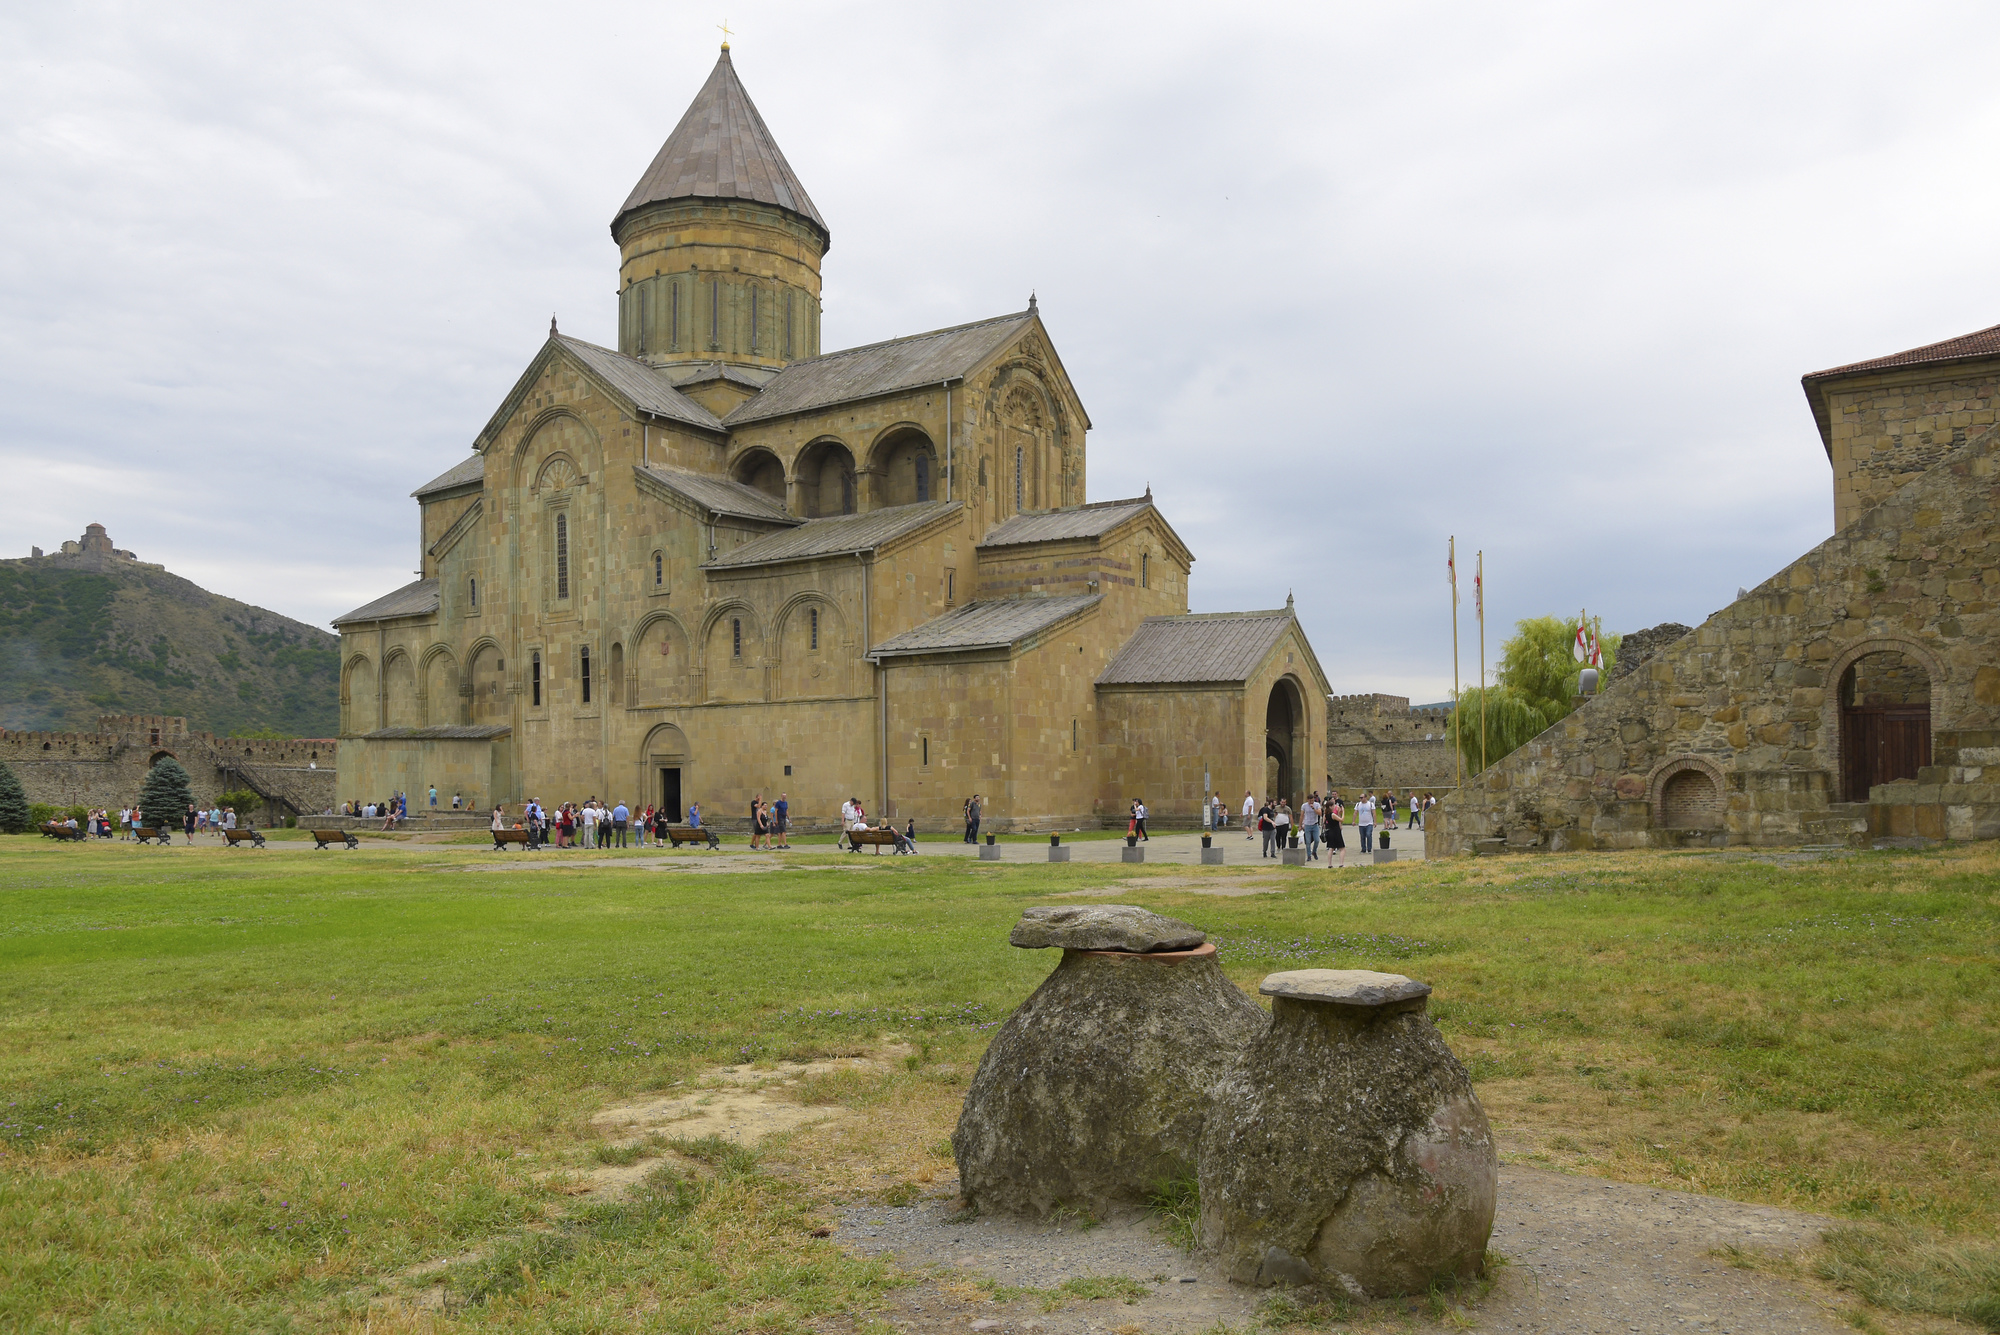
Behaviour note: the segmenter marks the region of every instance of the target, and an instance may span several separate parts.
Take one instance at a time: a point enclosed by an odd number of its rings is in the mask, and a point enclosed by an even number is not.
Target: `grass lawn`
[[[73,845],[0,838],[0,1327],[23,1331],[794,1329],[818,1313],[866,1309],[896,1278],[810,1234],[836,1200],[904,1197],[951,1173],[945,1137],[984,1042],[1054,961],[1004,944],[1019,910],[1063,892],[1135,880],[1116,895],[1205,926],[1240,984],[1282,967],[1376,967],[1434,983],[1433,1016],[1473,1074],[1511,1157],[1589,1173],[1823,1212],[1851,1222],[1808,1267],[1883,1310],[1958,1316],[2000,1329],[2000,1054],[2000,849],[1862,854],[1791,866],[1697,854],[1583,855],[1404,864],[1343,871],[1011,864],[793,854],[785,871],[730,874],[687,871],[529,865],[471,847],[368,843],[355,852]],[[604,1105],[717,1069],[888,1051],[893,1062],[798,1085],[797,1098],[866,1114],[771,1140],[755,1155],[708,1141],[618,1151],[588,1121]],[[637,1156],[656,1167],[623,1201],[590,1205],[569,1194],[574,1174]],[[1220,898],[1188,892],[1189,880],[1290,876],[1283,893]],[[405,1302],[443,1279],[441,1310]]]

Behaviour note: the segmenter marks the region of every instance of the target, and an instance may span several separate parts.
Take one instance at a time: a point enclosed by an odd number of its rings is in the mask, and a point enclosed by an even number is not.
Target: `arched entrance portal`
[[[642,748],[641,761],[642,780],[652,803],[664,809],[671,822],[679,824],[685,820],[684,799],[689,771],[690,758],[685,734],[674,724],[662,724],[650,731]]]
[[[1931,763],[1931,680],[1924,666],[1913,657],[1890,649],[1864,655],[1847,668],[1839,683],[1841,776],[1845,801],[1866,802],[1873,785],[1917,777],[1919,769]]]
[[[1296,683],[1289,678],[1282,678],[1273,685],[1267,701],[1265,728],[1265,763],[1266,795],[1271,798],[1284,798],[1296,808],[1302,797],[1300,787],[1303,776],[1305,710]]]

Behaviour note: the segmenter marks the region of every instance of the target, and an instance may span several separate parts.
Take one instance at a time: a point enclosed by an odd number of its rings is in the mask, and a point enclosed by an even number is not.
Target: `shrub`
[[[18,833],[30,829],[35,823],[22,785],[9,767],[0,762],[0,831]]]
[[[168,756],[162,758],[152,767],[145,780],[140,799],[140,805],[146,824],[153,827],[179,828],[182,824],[188,807],[194,801],[189,774],[175,758]]]

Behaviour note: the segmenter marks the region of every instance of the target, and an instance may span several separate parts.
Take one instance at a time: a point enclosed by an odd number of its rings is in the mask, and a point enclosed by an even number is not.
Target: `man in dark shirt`
[[[781,841],[779,848],[789,848],[788,830],[789,826],[789,817],[788,794],[782,792],[773,809],[773,832]]]

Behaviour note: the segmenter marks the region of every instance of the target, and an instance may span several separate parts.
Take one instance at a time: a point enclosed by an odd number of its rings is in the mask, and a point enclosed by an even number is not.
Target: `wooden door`
[[[1931,763],[1931,734],[1929,705],[1849,705],[1842,709],[1842,767],[1845,798],[1851,802],[1867,801],[1873,785],[1918,777],[1919,769]]]

